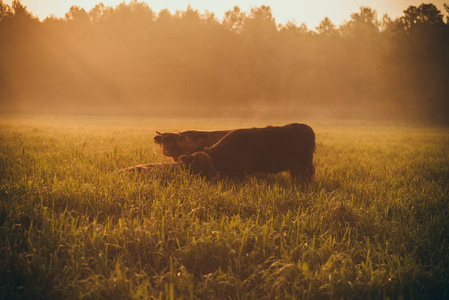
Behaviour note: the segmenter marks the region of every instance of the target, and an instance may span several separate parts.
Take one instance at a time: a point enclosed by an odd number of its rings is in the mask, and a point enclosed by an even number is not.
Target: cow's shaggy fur
[[[225,136],[216,144],[192,155],[184,155],[179,158],[180,163],[190,167],[192,173],[198,174],[202,174],[207,177],[212,177],[217,175],[234,176],[259,172],[266,172],[275,173],[288,170],[293,178],[299,177],[306,180],[311,180],[314,178],[315,170],[313,163],[313,156],[315,149],[315,135],[311,127],[307,125],[294,123],[289,125],[276,127],[272,126],[261,128],[238,129],[231,132]]]
[[[198,174],[204,177],[208,178],[212,178],[218,176],[219,174],[212,161],[211,157],[203,151],[199,151],[191,155],[184,155],[180,156],[178,162],[184,166],[190,169],[190,172],[194,174]]]
[[[209,147],[213,145],[230,132],[230,130],[216,131],[198,131],[192,130],[190,131],[185,131],[177,133],[161,133],[157,132],[157,134],[153,139],[155,143],[161,146],[163,155],[170,157],[175,161],[177,161],[179,157],[184,154],[192,154],[199,151],[203,151],[205,147]]]

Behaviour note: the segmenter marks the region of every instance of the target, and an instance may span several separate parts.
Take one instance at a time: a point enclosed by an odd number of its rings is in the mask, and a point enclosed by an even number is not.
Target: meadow
[[[217,129],[285,124],[289,121],[184,119],[29,116],[0,116],[0,299],[348,299],[443,299],[449,297],[449,128],[356,122],[333,122],[307,121],[316,132],[316,180],[310,184],[292,184],[286,174],[259,174],[238,180],[222,178],[208,181],[183,171],[156,170],[149,173],[116,173],[118,169],[144,163],[167,161],[152,140],[155,130]]]

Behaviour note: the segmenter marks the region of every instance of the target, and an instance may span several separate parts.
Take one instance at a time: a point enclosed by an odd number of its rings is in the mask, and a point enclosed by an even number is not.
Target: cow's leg
[[[312,163],[307,163],[309,164],[304,164],[298,165],[290,169],[289,170],[291,176],[293,180],[298,179],[302,181],[305,181],[310,182],[314,180],[315,174],[315,168]]]
[[[155,169],[172,169],[177,168],[181,166],[179,163],[150,163],[146,164],[138,165],[131,167],[125,168],[117,171],[120,173],[123,172],[132,171],[137,172],[154,170]]]

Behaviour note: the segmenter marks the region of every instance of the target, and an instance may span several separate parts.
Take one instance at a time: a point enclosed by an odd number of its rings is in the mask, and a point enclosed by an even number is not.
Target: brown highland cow
[[[211,146],[218,142],[223,137],[230,132],[230,130],[216,131],[196,131],[193,130],[189,131],[185,131],[177,133],[161,133],[156,131],[157,135],[153,139],[155,143],[161,146],[163,155],[173,158],[174,161],[177,161],[179,157],[184,154],[192,154],[199,151],[203,151],[205,147]]]
[[[306,180],[313,180],[315,171],[313,161],[313,156],[315,148],[315,134],[309,125],[295,123],[284,126],[259,128],[239,129],[232,131],[224,137],[216,144],[209,148],[205,148],[203,152],[197,152],[192,155],[184,155],[179,158],[179,162],[190,168],[192,173],[201,174],[206,177],[213,177],[217,175],[235,176],[260,172],[266,172],[275,173],[288,170],[293,178],[299,177]]]

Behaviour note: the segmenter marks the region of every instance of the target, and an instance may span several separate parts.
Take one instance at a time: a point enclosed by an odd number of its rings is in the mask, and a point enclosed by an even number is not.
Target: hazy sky
[[[190,2],[192,8],[197,9],[201,12],[207,10],[215,13],[220,20],[225,12],[237,5],[244,11],[249,11],[251,7],[266,5],[271,7],[277,23],[285,23],[290,20],[294,20],[299,24],[306,23],[310,29],[314,29],[325,16],[329,17],[335,25],[340,25],[345,19],[348,20],[351,13],[359,11],[359,6],[368,6],[378,11],[379,19],[383,14],[387,13],[393,18],[400,16],[407,7],[411,5],[419,6],[424,1],[416,0],[239,0],[161,0],[155,1],[149,0],[145,0],[154,11],[158,12],[166,7],[173,12],[177,10],[184,10]],[[88,11],[98,3],[102,2],[107,6],[114,6],[122,2],[128,3],[130,1],[118,0],[21,0],[21,3],[27,7],[29,11],[36,15],[42,20],[52,14],[62,18],[72,5],[77,5],[83,7]],[[449,3],[449,0],[436,0],[431,2],[446,15],[443,5],[445,2]],[[12,0],[7,0],[3,3],[11,4]]]

